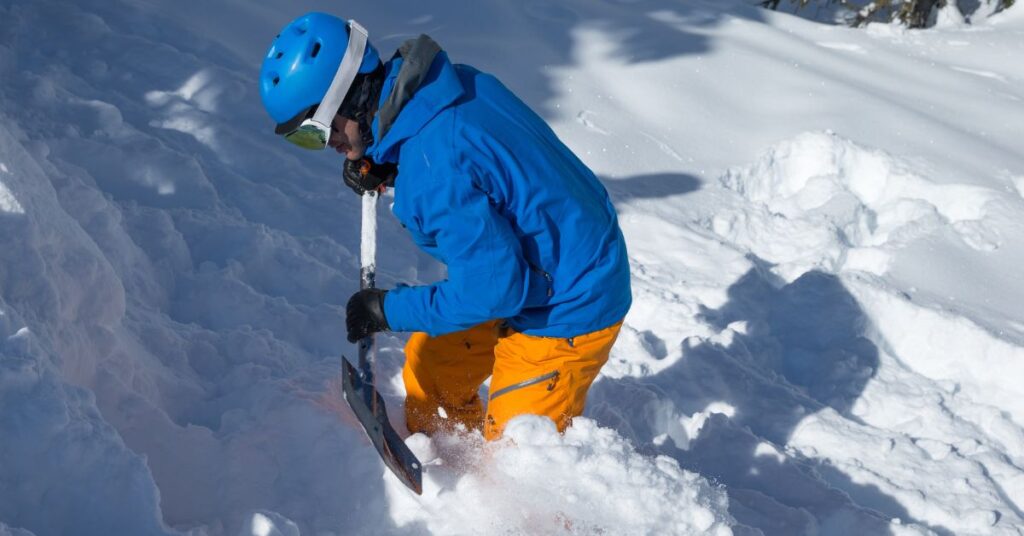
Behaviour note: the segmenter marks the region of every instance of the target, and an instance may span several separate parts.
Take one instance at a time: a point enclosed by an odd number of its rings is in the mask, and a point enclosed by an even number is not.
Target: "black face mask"
[[[393,186],[398,172],[397,165],[388,163],[380,164],[373,162],[369,157],[358,160],[346,160],[344,165],[343,176],[344,183],[360,196],[369,191],[382,191],[384,187]]]

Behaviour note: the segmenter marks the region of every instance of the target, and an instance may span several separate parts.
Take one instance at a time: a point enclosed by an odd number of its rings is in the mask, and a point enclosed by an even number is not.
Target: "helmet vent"
[[[280,81],[280,77],[279,76],[275,76],[272,81],[273,85],[276,86],[278,85]]]
[[[274,57],[277,59],[281,59],[283,56],[284,55],[283,52],[277,52],[276,56]]]
[[[318,54],[321,48],[321,43],[317,42],[316,42],[313,47],[310,54],[310,57],[315,58]]]

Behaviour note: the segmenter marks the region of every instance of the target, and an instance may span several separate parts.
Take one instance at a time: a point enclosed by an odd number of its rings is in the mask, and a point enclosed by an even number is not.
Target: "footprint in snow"
[[[646,331],[639,332],[640,340],[643,347],[652,357],[658,360],[664,359],[668,353],[665,341],[649,330],[644,330]]]

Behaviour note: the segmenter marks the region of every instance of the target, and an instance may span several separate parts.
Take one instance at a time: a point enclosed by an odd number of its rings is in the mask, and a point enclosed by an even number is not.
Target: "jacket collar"
[[[458,100],[465,94],[465,90],[445,52],[438,51],[423,76],[409,76],[408,72],[402,74],[404,58],[397,54],[385,65],[386,73],[378,109],[387,103],[393,92],[407,92],[412,94],[397,113],[390,126],[381,138],[380,112],[375,115],[372,125],[375,143],[366,150],[374,161],[397,163],[401,146],[408,139],[416,134],[440,112]],[[421,80],[417,87],[411,88],[407,85],[402,85],[401,80]]]

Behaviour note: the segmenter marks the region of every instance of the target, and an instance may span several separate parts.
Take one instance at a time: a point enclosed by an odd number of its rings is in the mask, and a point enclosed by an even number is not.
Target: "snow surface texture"
[[[480,434],[429,439],[420,433],[408,440],[414,451],[427,467],[423,498],[411,494],[395,479],[388,480],[393,519],[403,526],[420,521],[433,534],[629,534],[730,534],[726,494],[695,474],[681,470],[675,460],[665,456],[650,458],[635,453],[634,448],[613,430],[598,427],[594,422],[581,417],[564,435],[559,435],[551,419],[525,415],[510,422],[502,442],[486,447]]]
[[[287,20],[307,9],[338,10],[327,2],[207,2],[11,0],[0,6],[0,280],[0,535],[185,534],[205,535],[456,534],[1021,534],[1024,523],[1024,288],[1017,273],[1024,259],[1024,63],[1024,12],[1018,7],[966,26],[953,21],[923,33],[880,24],[860,30],[824,25],[730,1],[587,0],[413,4],[391,0],[349,6],[386,57],[406,37],[429,32],[458,60],[493,71],[531,104],[604,180],[618,208],[630,248],[635,304],[603,376],[594,386],[587,413],[562,437],[535,417],[515,422],[505,441],[486,446],[477,437],[412,437],[407,441],[426,463],[424,496],[411,496],[384,469],[339,398],[338,357],[356,353],[344,340],[343,303],[358,288],[360,201],[341,185],[337,154],[310,155],[275,139],[258,100],[255,77],[268,40]],[[435,281],[444,269],[418,252],[384,209],[378,220],[377,285]],[[402,335],[380,336],[379,378],[390,408],[400,422]]]

